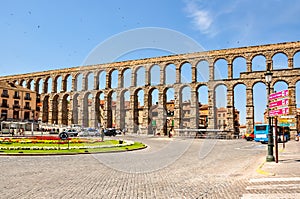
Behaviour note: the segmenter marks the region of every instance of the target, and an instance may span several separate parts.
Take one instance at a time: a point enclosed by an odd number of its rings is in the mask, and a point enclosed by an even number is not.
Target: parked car
[[[66,130],[60,133],[60,134],[64,132],[68,134],[69,137],[74,137],[78,135],[78,132],[74,129],[66,129]]]
[[[77,134],[80,136],[100,136],[100,132],[96,129],[92,128],[87,128],[89,129],[85,129]]]
[[[107,136],[116,136],[117,133],[115,128],[106,128],[108,129],[104,129],[104,135]]]
[[[250,132],[252,133],[247,133],[244,135],[244,139],[246,139],[248,141],[253,141],[254,139],[254,132]]]

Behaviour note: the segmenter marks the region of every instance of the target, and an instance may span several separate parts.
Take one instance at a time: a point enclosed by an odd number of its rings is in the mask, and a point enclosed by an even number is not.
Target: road
[[[60,156],[25,156],[21,157],[11,156],[0,156],[0,165],[1,171],[0,182],[0,198],[240,198],[252,192],[248,190],[252,185],[251,179],[255,179],[260,175],[254,171],[264,159],[266,152],[266,145],[242,140],[223,140],[155,137],[137,136],[126,136],[117,138],[141,141],[147,145],[147,149],[136,151],[117,153],[91,154]]]

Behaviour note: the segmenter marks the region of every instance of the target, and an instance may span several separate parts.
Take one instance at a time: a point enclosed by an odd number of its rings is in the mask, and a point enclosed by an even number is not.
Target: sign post
[[[275,159],[277,164],[278,162],[278,128],[277,130],[278,121],[277,117],[280,116],[279,121],[280,125],[287,126],[291,126],[290,122],[291,123],[294,122],[293,118],[294,117],[290,116],[292,112],[289,107],[290,102],[289,91],[290,90],[283,90],[278,92],[270,94],[269,97],[269,108],[271,109],[269,112],[269,117],[275,117]],[[283,130],[283,147],[285,147],[285,141],[284,136],[285,138],[285,133]]]

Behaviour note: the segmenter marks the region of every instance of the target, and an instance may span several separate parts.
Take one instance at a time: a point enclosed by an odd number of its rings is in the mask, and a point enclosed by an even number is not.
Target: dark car
[[[117,133],[115,128],[106,128],[108,129],[104,129],[104,135],[107,136],[116,136]]]

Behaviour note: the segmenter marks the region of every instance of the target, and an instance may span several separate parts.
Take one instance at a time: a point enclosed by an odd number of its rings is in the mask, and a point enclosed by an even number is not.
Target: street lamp
[[[273,155],[273,150],[274,144],[272,128],[271,124],[270,109],[270,105],[269,107],[270,100],[268,99],[268,120],[269,124],[268,141],[268,154],[266,158],[266,161],[269,162],[275,161],[275,159]],[[272,77],[273,73],[271,72],[269,68],[268,67],[268,71],[265,74],[265,79],[268,86],[268,97],[270,96],[270,84],[272,80]]]

